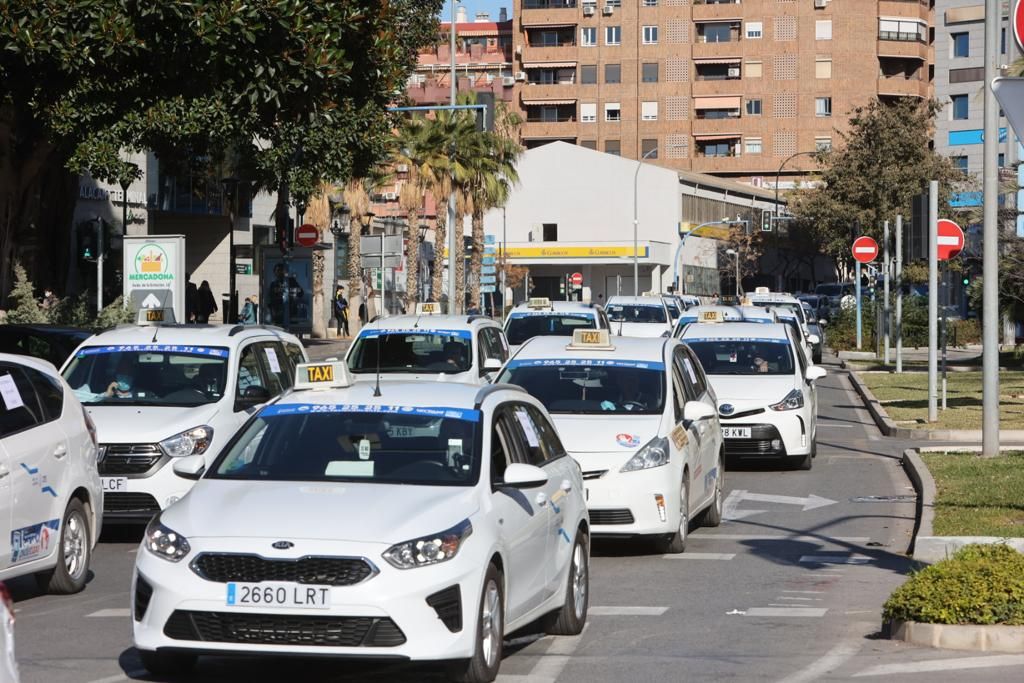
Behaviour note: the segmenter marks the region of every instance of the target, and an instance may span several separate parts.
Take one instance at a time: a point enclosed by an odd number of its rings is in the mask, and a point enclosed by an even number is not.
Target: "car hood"
[[[622,335],[620,336],[651,338],[664,336],[667,333],[671,334],[671,329],[667,323],[617,323],[613,322],[610,327],[611,337]]]
[[[218,411],[216,404],[194,407],[136,406],[101,405],[97,406],[85,405],[85,409],[95,424],[99,442],[107,444],[120,443],[142,444],[155,443],[195,427],[210,423]],[[215,434],[214,438],[223,442],[230,434]]]
[[[187,537],[204,538],[255,538],[276,537],[286,539],[325,540],[393,544],[448,529],[476,513],[479,507],[475,487],[455,487],[350,483],[236,481],[216,479],[202,479],[177,503],[161,514],[162,523]]]
[[[759,408],[778,402],[797,386],[794,375],[783,375],[758,377],[755,382],[753,376],[732,376],[710,375],[709,379],[717,397],[719,408],[724,405],[732,405],[735,409],[729,413],[724,413],[725,418],[730,414],[754,408]]]
[[[454,383],[467,383],[472,384],[479,383],[481,379],[474,369],[466,372],[453,374],[424,372],[420,373],[381,373],[380,382],[413,382],[430,381]],[[362,383],[375,382],[377,377],[375,373],[351,373],[355,383]]]
[[[604,452],[616,452],[629,453],[637,450],[657,435],[661,421],[661,415],[624,415],[618,414],[609,416],[587,415],[564,415],[554,414],[552,417],[561,440],[567,451],[571,453]]]

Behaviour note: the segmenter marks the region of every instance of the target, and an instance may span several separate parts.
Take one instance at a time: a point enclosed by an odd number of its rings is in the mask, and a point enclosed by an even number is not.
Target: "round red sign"
[[[1024,50],[1024,2],[1018,2],[1014,9],[1014,14],[1012,22],[1012,30],[1014,39],[1021,50]]]
[[[957,223],[947,219],[940,219],[937,223],[937,244],[938,260],[948,260],[955,257],[963,250],[965,242],[965,236],[963,231]]]
[[[859,262],[865,264],[874,261],[878,255],[879,247],[876,241],[872,238],[868,236],[862,236],[855,240],[852,247],[852,254],[854,259]]]
[[[314,246],[319,242],[320,236],[319,230],[315,225],[309,224],[304,224],[295,229],[295,240],[298,245],[305,247],[310,247]]]
[[[572,284],[575,286],[582,286],[583,282],[583,277],[582,273],[576,272],[572,274],[570,279]]]

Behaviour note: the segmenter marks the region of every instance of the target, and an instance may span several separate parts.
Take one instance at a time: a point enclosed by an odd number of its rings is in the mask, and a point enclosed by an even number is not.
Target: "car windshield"
[[[840,297],[843,293],[843,286],[839,284],[825,284],[816,286],[815,290],[816,294],[832,297]]]
[[[209,478],[254,481],[296,481],[319,482],[354,481],[385,484],[470,486],[476,483],[480,468],[477,440],[480,412],[475,410],[438,407],[355,405],[277,404],[263,409],[212,467]]]
[[[603,359],[527,359],[511,361],[497,382],[517,384],[543,403],[551,414],[661,414],[664,406],[665,382],[664,364],[656,362]]]
[[[62,375],[82,403],[96,405],[195,406],[219,402],[225,393],[229,352],[227,348],[153,344],[149,345],[86,347],[76,353]]]
[[[582,312],[578,313],[543,312],[520,312],[511,314],[506,331],[509,344],[520,345],[532,337],[541,336],[572,336],[574,329],[596,329],[596,318],[594,314]]]
[[[683,340],[697,355],[707,375],[792,375],[794,371],[794,360],[788,340],[767,338],[718,338],[712,339],[688,338]]]
[[[798,319],[802,325],[805,321],[804,313],[802,305],[799,301],[786,302],[773,302],[760,305],[767,305],[777,309],[790,312]]]
[[[607,314],[610,322],[641,323],[667,323],[664,306],[659,305],[615,304],[609,304],[607,308]]]
[[[379,367],[381,373],[428,373],[455,374],[470,371],[472,364],[471,330],[412,329],[408,330],[386,329],[371,329],[363,331],[355,341],[351,352],[347,359],[350,370],[355,373],[375,373]]]

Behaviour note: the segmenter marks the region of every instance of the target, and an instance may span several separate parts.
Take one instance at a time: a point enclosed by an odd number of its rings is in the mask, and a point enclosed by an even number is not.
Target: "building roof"
[[[457,36],[472,36],[495,35],[502,33],[512,33],[512,19],[504,22],[457,22],[455,26]],[[443,22],[439,25],[442,32],[446,32],[450,31],[450,22]]]
[[[689,171],[678,171],[679,178],[682,183],[712,188],[734,194],[750,196],[774,202],[776,197],[775,191],[762,189],[750,185],[711,175]],[[786,203],[784,195],[780,194],[778,198],[779,203]]]

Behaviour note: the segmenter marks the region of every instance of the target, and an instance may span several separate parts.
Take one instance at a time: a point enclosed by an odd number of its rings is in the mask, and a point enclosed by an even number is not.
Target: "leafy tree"
[[[788,196],[793,212],[823,252],[831,256],[848,272],[851,261],[850,245],[858,222],[862,234],[880,237],[885,220],[894,220],[896,214],[911,215],[912,198],[926,190],[929,180],[939,180],[940,212],[947,211],[952,194],[965,188],[968,183],[966,177],[946,158],[929,149],[929,142],[934,126],[934,117],[941,107],[936,101],[919,102],[905,97],[891,104],[875,100],[852,111],[847,132],[838,132],[842,142],[831,150],[820,152],[816,158],[822,169],[820,187],[796,190]]]
[[[6,322],[14,324],[40,324],[48,322],[46,313],[35,298],[33,283],[29,280],[26,270],[19,262],[15,262],[13,267],[15,278],[15,284],[10,296],[11,301],[16,305],[7,311]]]

